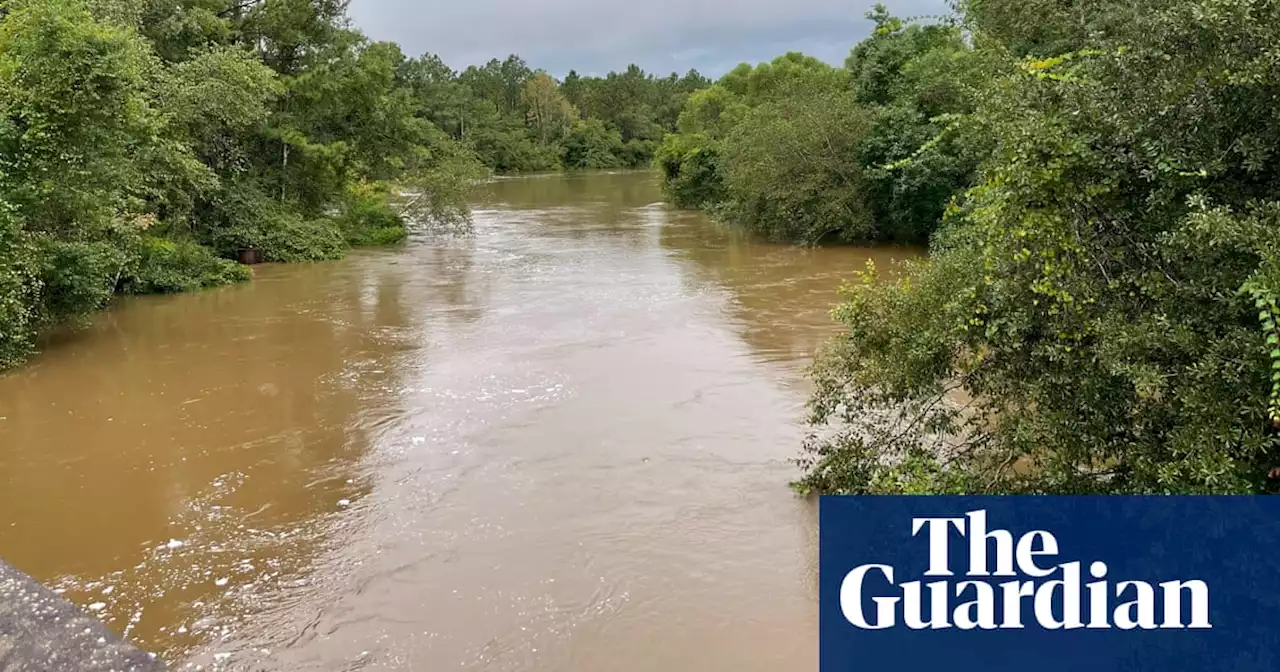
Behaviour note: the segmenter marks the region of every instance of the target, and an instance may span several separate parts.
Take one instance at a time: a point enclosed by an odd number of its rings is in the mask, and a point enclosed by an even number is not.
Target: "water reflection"
[[[662,200],[658,185],[649,172],[618,171],[536,175],[525,177],[499,178],[481,186],[476,196],[477,203],[484,207],[496,207],[506,210],[538,210],[605,206],[616,209],[631,208]]]
[[[871,263],[890,278],[902,269],[902,261],[923,255],[918,248],[890,246],[804,248],[763,242],[730,227],[708,225],[702,214],[685,211],[671,211],[661,232],[660,244],[688,263],[694,282],[706,282],[725,291],[725,306],[732,314],[742,336],[763,361],[789,365],[797,372],[807,363],[824,337],[835,333],[837,327],[830,318],[830,311],[841,299],[839,288]]]

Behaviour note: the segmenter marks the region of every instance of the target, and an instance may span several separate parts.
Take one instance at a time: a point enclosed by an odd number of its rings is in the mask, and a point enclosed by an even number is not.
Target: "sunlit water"
[[[652,175],[626,173],[503,179],[484,189],[472,238],[415,240],[403,249],[355,253],[343,262],[259,267],[252,284],[194,294],[123,301],[84,330],[56,339],[31,365],[0,378],[0,554],[173,664],[242,669],[709,670],[816,669],[816,511],[787,489],[803,432],[804,366],[831,328],[828,315],[840,284],[872,258],[883,268],[914,252],[894,249],[802,249],[752,243],[691,214],[664,207]]]

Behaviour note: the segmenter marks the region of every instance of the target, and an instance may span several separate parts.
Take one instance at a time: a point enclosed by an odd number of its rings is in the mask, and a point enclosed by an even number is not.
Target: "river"
[[[804,431],[805,365],[832,328],[828,316],[840,283],[871,258],[882,268],[914,252],[898,249],[802,249],[757,243],[662,203],[656,179],[645,172],[499,179],[477,199],[474,236],[415,239],[402,249],[356,252],[342,262],[258,266],[254,283],[193,294],[123,300],[84,328],[54,338],[31,364],[0,379],[0,555],[173,664],[259,670],[816,670],[816,506],[787,489]]]

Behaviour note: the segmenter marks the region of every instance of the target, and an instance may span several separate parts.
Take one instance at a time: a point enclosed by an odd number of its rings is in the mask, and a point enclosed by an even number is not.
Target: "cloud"
[[[352,0],[349,11],[357,27],[374,39],[397,41],[408,54],[436,53],[457,69],[516,52],[533,66],[561,75],[570,69],[597,74],[624,68],[633,62],[654,73],[683,72],[693,67],[715,77],[742,61],[768,60],[787,51],[801,51],[834,63],[842,62],[850,47],[869,33],[870,23],[863,18],[875,0],[581,0],[452,0],[448,2],[424,2],[412,0]],[[889,9],[903,17],[946,12],[945,0],[901,0]]]

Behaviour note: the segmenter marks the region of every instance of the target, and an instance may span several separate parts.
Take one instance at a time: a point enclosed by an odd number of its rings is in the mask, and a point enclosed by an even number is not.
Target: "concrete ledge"
[[[160,672],[166,667],[152,655],[135,648],[107,629],[98,619],[87,616],[75,606],[16,569],[0,560],[0,672]]]

